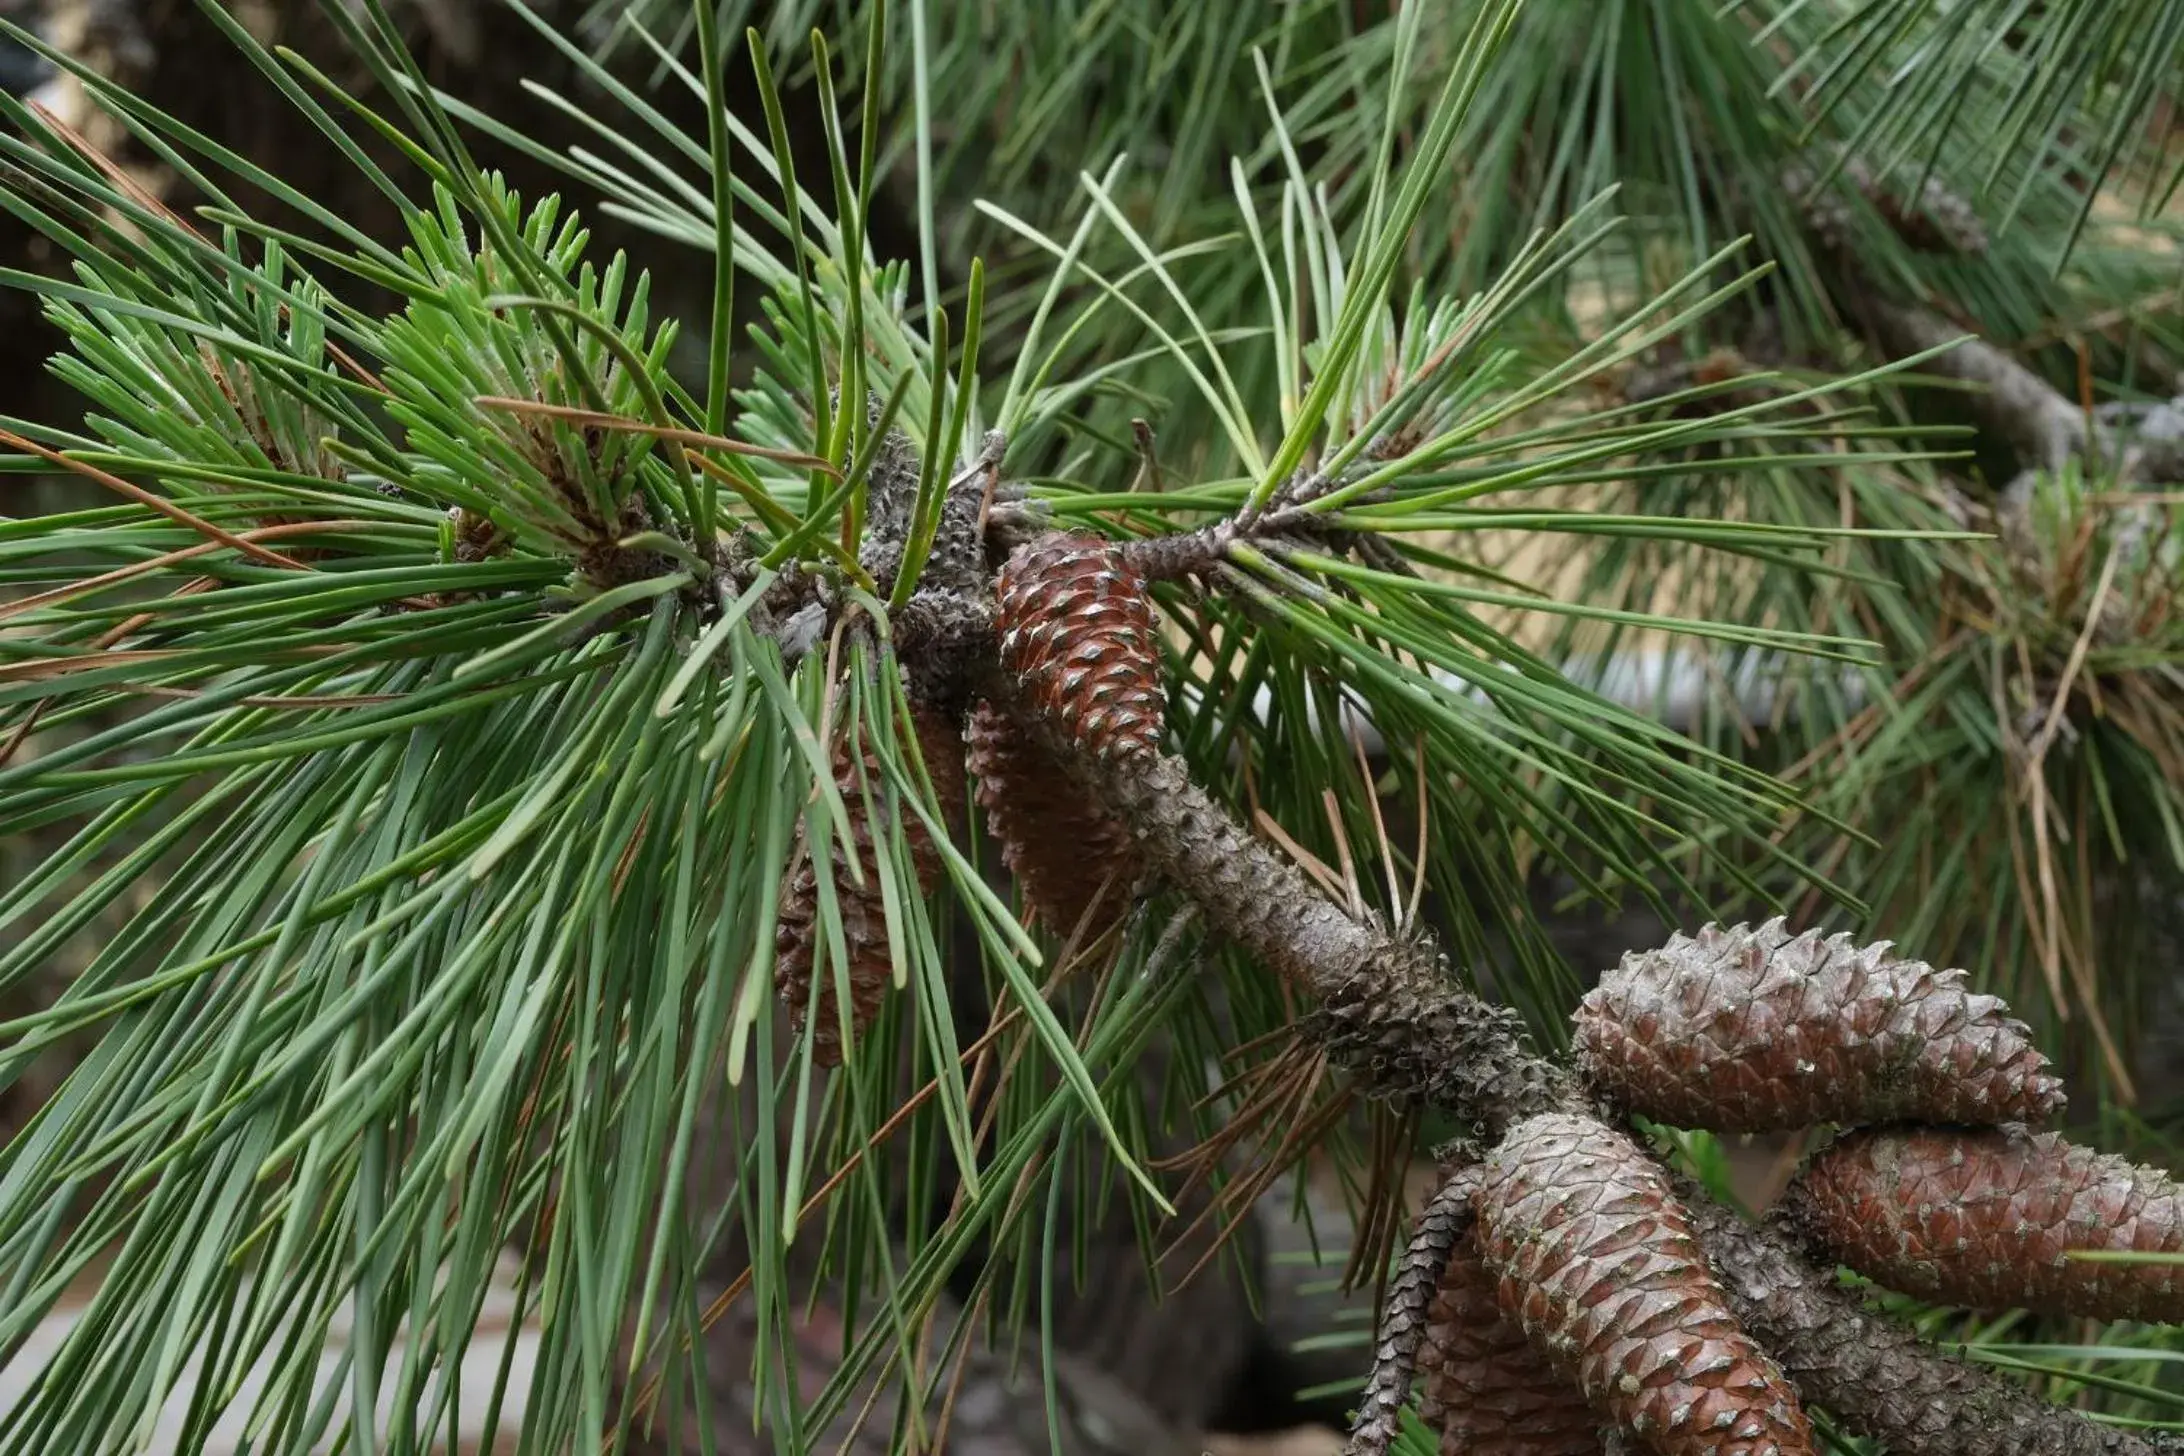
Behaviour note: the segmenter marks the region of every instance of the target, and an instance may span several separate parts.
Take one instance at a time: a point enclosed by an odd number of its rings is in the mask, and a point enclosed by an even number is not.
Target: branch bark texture
[[[1876,1440],[1897,1456],[2150,1456],[2184,1450],[2173,1436],[2100,1425],[2076,1411],[2049,1404],[2008,1378],[1942,1354],[1893,1321],[1868,1311],[1827,1272],[1816,1270],[1792,1250],[1784,1229],[1753,1225],[1687,1183],[1682,1190],[1696,1230],[1739,1319],[1769,1350],[1808,1399],[1834,1412],[1852,1431]]]
[[[1450,1112],[1492,1139],[1523,1118],[1567,1104],[1575,1089],[1566,1072],[1527,1049],[1520,1016],[1465,991],[1432,941],[1399,933],[1338,907],[1196,785],[1181,760],[1158,752],[1090,754],[1019,700],[1018,708],[1060,761],[1128,825],[1147,862],[1190,895],[1211,925],[1319,1000],[1312,1032],[1335,1060],[1383,1096],[1412,1096]]]
[[[1984,426],[2007,443],[2025,468],[2055,471],[2088,446],[2086,417],[2043,378],[1985,340],[1970,338],[1924,362],[1919,368],[1979,387],[1966,398]],[[1884,351],[1897,358],[1913,356],[1961,337],[1965,331],[1925,308],[1886,302],[1863,290],[1850,290],[1852,305],[1862,325]]]

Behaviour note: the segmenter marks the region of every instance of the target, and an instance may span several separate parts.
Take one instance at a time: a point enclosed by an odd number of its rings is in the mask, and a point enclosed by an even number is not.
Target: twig
[[[1346,1450],[1346,1456],[1385,1456],[1398,1431],[1401,1411],[1408,1400],[1418,1351],[1428,1329],[1428,1308],[1455,1246],[1473,1222],[1470,1201],[1479,1179],[1476,1168],[1465,1168],[1448,1177],[1423,1210],[1391,1285],[1380,1323],[1372,1372],[1359,1402],[1357,1417]]]
[[[1964,336],[1966,332],[1926,308],[1884,301],[1869,287],[1846,289],[1855,316],[1884,351],[1901,359],[1962,340],[1921,363],[1920,369],[1980,387],[1965,396],[1983,426],[2007,442],[2025,466],[2053,472],[2087,449],[2090,442],[2084,413],[2039,375],[1983,339]]]
[[[1811,170],[1796,166],[1784,179],[1785,190],[1800,203],[1818,252],[1839,274],[1836,294],[1848,313],[1884,353],[1900,359],[1942,349],[1920,365],[1924,370],[1976,386],[1967,399],[1982,426],[2009,444],[2022,468],[2052,472],[2098,444],[2085,413],[2039,375],[2006,353],[1925,307],[1890,300],[1857,260],[1839,198],[1814,188]],[[1856,157],[1844,159],[1843,178],[1862,193],[1901,231],[1902,216]],[[1922,201],[1930,206],[1942,198],[1941,212],[1973,224],[1957,244],[1970,243],[1977,221],[1961,202],[1932,190]]]
[[[1492,1138],[1523,1117],[1566,1104],[1575,1088],[1566,1072],[1527,1049],[1520,1016],[1465,991],[1430,938],[1396,933],[1370,916],[1353,916],[1318,890],[1305,875],[1244,829],[1193,781],[1181,760],[1157,753],[1089,754],[1035,715],[1035,708],[1008,684],[996,684],[991,696],[1010,707],[1072,773],[1127,823],[1151,864],[1195,900],[1209,924],[1319,999],[1309,1030],[1370,1091],[1383,1097],[1412,1097],[1447,1110]]]
[[[1849,286],[1844,289],[1851,314],[1884,352],[1904,358],[1961,338],[1955,347],[1922,362],[1921,369],[1978,386],[1966,396],[1981,425],[2007,443],[2025,470],[2054,472],[2075,456],[2107,462],[2121,480],[2160,483],[2184,478],[2184,440],[2134,430],[2130,414],[2107,405],[2089,413],[2010,354],[1924,308],[1887,301],[1847,261],[1842,263]],[[2140,413],[2148,420],[2174,405],[2154,405]]]
[[[1308,536],[1345,551],[1371,537],[1330,526],[1305,508],[1341,483],[1317,473],[1296,476],[1260,512],[1243,511],[1194,531],[1148,537],[1122,543],[1119,549],[1131,566],[1148,580],[1169,581],[1201,574],[1225,559],[1239,546],[1286,535]]]

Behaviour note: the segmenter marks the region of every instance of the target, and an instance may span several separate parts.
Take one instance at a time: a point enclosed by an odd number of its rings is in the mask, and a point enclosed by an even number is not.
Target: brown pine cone
[[[1088,534],[1052,533],[1016,550],[995,578],[1001,665],[1019,679],[1036,710],[1049,722],[1100,755],[1157,752],[1163,728],[1164,694],[1152,603],[1142,576],[1112,545]]]
[[[835,783],[850,817],[851,839],[865,883],[857,885],[848,869],[852,846],[837,836],[832,845],[832,880],[843,923],[853,1029],[863,1030],[877,1013],[893,980],[892,958],[874,848],[886,829],[872,822],[857,767],[845,741],[836,743],[833,763]],[[808,1015],[815,1015],[814,1058],[821,1067],[838,1066],[842,1058],[840,1020],[834,1005],[835,972],[830,962],[813,998],[814,963],[819,938],[817,871],[807,847],[802,845],[781,885],[776,938],[775,987],[799,1032]],[[946,716],[924,705],[913,705],[912,716],[921,754],[944,813],[951,813],[963,798],[963,744],[955,726]],[[903,832],[921,891],[930,892],[942,873],[942,858],[922,819],[907,815]],[[876,802],[884,801],[884,771],[868,746],[864,751],[863,778]]]
[[[1797,1396],[1773,1362],[1738,1325],[1663,1171],[1628,1137],[1594,1118],[1551,1112],[1518,1123],[1488,1160],[1475,1204],[1481,1260],[1498,1279],[1497,1301],[1553,1365],[1575,1381],[1592,1405],[1658,1456],[1812,1456],[1813,1437]]]
[[[1785,1209],[1820,1251],[1881,1284],[1919,1298],[1986,1311],[2020,1308],[2047,1314],[2184,1323],[2184,1267],[2160,1263],[2114,1263],[2068,1258],[2066,1250],[2184,1253],[2184,1188],[2159,1171],[2069,1143],[2059,1136],[2013,1129],[1960,1131],[1938,1129],[1876,1130],[1851,1135],[1816,1156],[1789,1192]]]
[[[2001,1000],[1966,990],[1963,973],[1892,956],[1887,941],[1858,947],[1846,936],[1790,935],[1777,918],[1757,928],[1708,926],[1692,938],[1677,934],[1658,950],[1626,956],[1582,1002],[1575,1017],[1575,1049],[1584,1077],[1596,1091],[1651,1119],[1723,1132],[1776,1131],[1829,1122],[1856,1124],[1903,1120],[1976,1125],[2047,1119],[2063,1107],[2062,1084]]]
[[[1496,1301],[1497,1282],[1480,1260],[1476,1236],[1462,1238],[1451,1256],[1428,1310],[1428,1331],[1416,1360],[1423,1383],[1419,1410],[1426,1424],[1440,1434],[1442,1456],[1601,1456],[1600,1420],[1572,1383],[1533,1349],[1521,1327],[1502,1312]]]
[[[1067,938],[1083,927],[1083,942],[1091,942],[1120,920],[1130,903],[1142,867],[1126,827],[1102,809],[1050,754],[1001,710],[982,700],[972,708],[967,735],[968,763],[978,800],[1007,867],[1020,885],[1025,902],[1052,934]],[[1097,919],[1085,918],[1097,905]]]

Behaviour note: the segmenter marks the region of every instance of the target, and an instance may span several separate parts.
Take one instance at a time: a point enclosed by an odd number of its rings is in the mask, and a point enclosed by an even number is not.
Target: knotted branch
[[[1920,364],[1920,370],[1968,384],[1966,403],[1980,429],[2007,445],[2022,473],[2054,473],[2076,458],[2104,463],[2126,482],[2161,483],[2184,476],[2184,440],[2179,439],[2179,403],[2101,407],[2090,412],[2008,352],[1922,304],[1893,297],[1862,263],[1839,193],[1815,187],[1812,169],[1800,164],[1784,175],[1784,188],[1800,206],[1818,256],[1835,275],[1833,293],[1851,321],[1884,355],[1901,360],[1941,349]],[[1842,169],[1841,182],[1873,203],[1889,226],[1914,247],[1961,252],[1983,252],[1987,240],[1972,207],[1929,178],[1915,206],[1886,191],[1859,158],[1849,158]]]
[[[2020,1385],[1933,1349],[1905,1328],[1870,1312],[1828,1272],[1817,1270],[1792,1249],[1791,1236],[1774,1221],[1757,1227],[1687,1183],[1681,1191],[1714,1269],[1742,1324],[1764,1343],[1806,1397],[1832,1410],[1850,1430],[1878,1441],[1896,1456],[1966,1456],[1977,1451],[2045,1456],[2144,1456],[2183,1449],[2172,1435],[2101,1425],[2072,1410],[2048,1404]]]
[[[1412,1098],[1442,1108],[1491,1139],[1522,1118],[1566,1104],[1576,1088],[1566,1071],[1526,1048],[1521,1018],[1511,1009],[1488,1003],[1461,987],[1436,944],[1424,936],[1404,935],[1338,907],[1195,784],[1181,760],[1158,752],[1089,753],[1020,694],[1011,694],[1010,707],[1068,771],[1128,826],[1147,862],[1195,901],[1209,924],[1318,1000],[1310,1033],[1377,1095]]]

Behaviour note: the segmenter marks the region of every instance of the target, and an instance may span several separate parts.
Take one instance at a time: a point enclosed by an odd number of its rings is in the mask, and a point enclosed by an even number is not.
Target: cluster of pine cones
[[[1109,753],[1157,752],[1165,707],[1152,605],[1143,578],[1118,549],[1095,536],[1055,532],[1017,549],[994,579],[1000,664],[1074,738]],[[967,768],[987,823],[1028,909],[1058,939],[1089,945],[1117,923],[1133,898],[1141,869],[1127,829],[1074,785],[1052,752],[1001,705],[974,694],[962,723],[943,706],[913,698],[912,717],[920,756],[943,806],[961,804]],[[868,746],[855,753],[838,740],[833,759],[837,788],[851,809],[852,843],[834,846],[833,891],[843,917],[851,1031],[870,1025],[892,987],[892,961],[873,848],[889,827],[880,803],[881,768]],[[776,963],[777,989],[797,1026],[812,1018],[815,1060],[834,1066],[843,1053],[833,975],[813,976],[818,959],[818,872],[807,853],[799,856],[783,886]],[[922,891],[935,888],[942,859],[922,821],[906,816],[902,828]],[[947,560],[947,542],[936,542],[935,560]],[[849,873],[850,856],[858,856],[861,875]]]
[[[2100,1262],[2070,1257],[2078,1252],[2184,1253],[2184,1191],[2163,1175],[2028,1129],[2062,1110],[2061,1084],[1999,999],[1967,991],[1962,974],[1891,956],[1888,945],[1789,933],[1779,919],[1758,927],[1712,928],[1624,960],[1585,1000],[1576,1015],[1576,1061],[1587,1087],[1621,1113],[1720,1132],[1779,1131],[1831,1124],[1846,1131],[1805,1164],[1784,1209],[1817,1256],[1924,1299],[1974,1308],[2184,1322],[2184,1279],[2173,1262]],[[1797,1456],[1815,1449],[1809,1423],[1789,1382],[1733,1317],[1666,1172],[1630,1137],[1590,1111],[1571,1109],[1520,1122],[1480,1166],[1462,1171],[1472,1224],[1457,1243],[1428,1313],[1422,1409],[1448,1456],[1597,1456],[1610,1432],[1657,1456]]]

